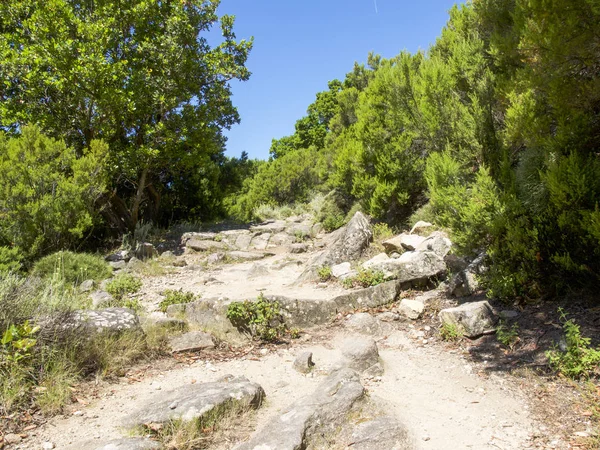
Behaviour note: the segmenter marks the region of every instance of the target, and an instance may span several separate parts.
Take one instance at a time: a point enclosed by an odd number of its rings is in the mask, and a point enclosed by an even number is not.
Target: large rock
[[[431,223],[423,221],[418,221],[412,228],[410,231],[410,234],[420,234],[424,232],[429,228],[433,226]]]
[[[381,253],[367,261],[362,264],[363,269],[368,269],[377,268],[379,265],[383,265],[383,263],[387,263],[391,258],[385,253]]]
[[[211,349],[215,347],[215,344],[212,336],[207,333],[199,331],[193,331],[172,337],[169,340],[169,344],[173,353],[185,352],[189,352],[207,349]]]
[[[234,260],[249,261],[256,261],[265,258],[265,253],[252,252],[242,251],[232,251],[227,253],[226,252],[226,256]]]
[[[407,450],[412,448],[407,430],[396,418],[383,416],[385,417],[378,417],[370,421],[361,423],[356,426],[352,435],[352,450]]]
[[[281,414],[274,417],[247,442],[235,448],[239,450],[301,450],[309,447],[311,440],[317,433],[327,435],[335,433],[340,424],[344,422],[348,413],[352,407],[364,395],[364,389],[360,382],[358,374],[351,369],[345,368],[333,373],[319,386],[313,394],[302,398],[284,410]]]
[[[157,442],[147,438],[137,437],[125,438],[99,442],[97,441],[89,441],[75,444],[65,448],[65,450],[151,450],[160,449],[161,445]]]
[[[322,254],[313,259],[305,271],[300,278],[302,280],[313,280],[317,278],[317,273],[318,269],[324,266],[332,266],[344,262],[356,260],[360,257],[371,241],[373,236],[371,225],[367,217],[360,212],[357,212],[346,226],[335,232],[333,241]]]
[[[415,247],[415,250],[423,252],[432,252],[443,258],[451,251],[452,243],[445,233],[439,231],[435,231],[421,242],[420,244]]]
[[[373,339],[360,336],[353,336],[345,341],[342,346],[342,354],[345,359],[344,365],[360,372],[362,372],[379,363],[379,355],[377,345]]]
[[[289,250],[290,253],[295,254],[304,253],[308,251],[308,245],[305,243],[295,243],[290,245]]]
[[[269,241],[269,247],[284,247],[295,243],[295,238],[284,232],[280,232],[282,233],[277,233],[273,235]]]
[[[465,297],[474,294],[479,288],[478,276],[485,271],[484,261],[485,257],[485,253],[482,253],[463,270],[455,275],[450,282],[448,288],[449,293],[457,297]]]
[[[137,259],[142,260],[150,259],[154,257],[158,256],[158,253],[154,246],[150,243],[139,243],[136,247],[134,254]]]
[[[407,318],[412,320],[416,320],[420,318],[424,310],[424,304],[420,301],[417,300],[403,299],[398,307],[398,312]]]
[[[141,426],[145,424],[163,424],[175,420],[180,420],[187,422],[200,418],[214,411],[218,411],[222,408],[233,407],[246,407],[259,408],[265,396],[264,391],[260,385],[250,382],[244,376],[227,381],[193,384],[185,385],[170,391],[157,391],[153,397],[139,407],[130,417],[126,424],[130,427]]]
[[[397,298],[402,288],[402,283],[398,281],[394,280],[393,281],[385,282],[375,286],[352,291],[335,297],[332,301],[340,312],[352,311],[356,309],[377,307],[394,302]]]
[[[426,284],[433,278],[441,278],[445,276],[447,269],[443,259],[439,256],[432,252],[406,252],[397,259],[391,261],[398,262],[397,279],[404,283],[411,283],[416,286]]]
[[[187,242],[192,239],[201,240],[207,240],[211,241],[215,239],[218,233],[210,232],[187,232],[182,235],[181,240],[181,245],[186,245]]]
[[[218,250],[228,250],[228,245],[224,243],[210,240],[201,240],[194,238],[187,240],[186,247],[194,251],[203,252],[201,251]]]
[[[93,336],[98,334],[109,333],[135,332],[143,333],[138,316],[133,310],[125,308],[107,308],[99,310],[78,310],[62,316],[58,320],[52,317],[48,317],[39,321],[42,328],[42,333],[47,336],[53,335],[57,337],[74,333],[81,334],[85,336]]]
[[[331,266],[331,273],[334,278],[336,278],[343,279],[345,275],[349,275],[352,271],[351,263],[347,262],[342,263]]]
[[[254,226],[250,227],[251,232],[258,233],[268,233],[273,234],[283,232],[286,228],[286,222],[282,220],[277,220],[272,222],[265,222],[261,224]]]
[[[241,233],[232,237],[232,239],[235,239],[235,243],[234,246],[239,249],[241,250],[245,250],[249,249],[251,241],[253,236],[250,232],[244,232],[246,233]]]
[[[378,320],[374,318],[374,317],[367,313],[356,313],[346,320],[345,326],[350,329],[359,333],[367,335],[375,335],[381,333],[381,326]]]
[[[388,253],[395,252],[401,252],[406,250],[410,251],[414,251],[426,238],[416,235],[403,233],[385,241],[382,244]]]
[[[262,233],[252,238],[250,245],[250,249],[260,250],[264,250],[268,247],[269,241],[272,235],[271,233]]]
[[[309,351],[306,351],[297,356],[293,364],[294,369],[299,372],[305,374],[310,373],[315,365],[312,360],[313,353]]]
[[[448,308],[440,311],[439,316],[443,324],[451,325],[459,328],[466,337],[474,338],[486,333],[490,333],[494,331],[497,318],[493,310],[487,301],[480,301],[468,303],[452,308]]]

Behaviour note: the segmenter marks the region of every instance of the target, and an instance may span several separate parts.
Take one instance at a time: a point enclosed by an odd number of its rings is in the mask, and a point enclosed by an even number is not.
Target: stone
[[[381,253],[367,261],[362,264],[363,269],[368,269],[375,268],[383,263],[387,262],[391,259],[390,258],[386,253]]]
[[[94,280],[86,280],[81,283],[79,287],[79,291],[83,293],[91,292],[94,288],[96,284]]]
[[[252,436],[249,441],[238,446],[236,450],[300,450],[308,447],[310,441],[316,434],[329,435],[334,434],[338,428],[346,419],[348,413],[356,402],[364,396],[364,389],[356,372],[346,367],[333,373],[319,385],[313,394],[301,398],[272,419]]]
[[[426,238],[418,245],[415,248],[416,251],[425,252],[432,252],[439,256],[443,258],[449,253],[452,247],[452,243],[446,234],[446,233],[439,231],[435,231]]]
[[[295,238],[284,232],[273,234],[269,241],[269,247],[284,247],[295,243]]]
[[[185,267],[187,266],[187,262],[186,261],[183,257],[178,257],[180,258],[176,258],[172,263],[173,266],[176,267]]]
[[[148,316],[140,318],[142,328],[146,329],[150,327],[158,327],[173,330],[185,330],[187,327],[187,323],[183,320],[172,317],[160,316],[153,316],[154,313]]]
[[[182,235],[180,243],[185,246],[187,242],[192,239],[201,240],[206,240],[211,241],[215,239],[218,233],[210,232],[187,232]]]
[[[267,255],[264,253],[257,252],[237,251],[226,252],[227,257],[234,260],[247,261],[255,261],[263,259]]]
[[[333,233],[333,240],[323,253],[314,258],[300,277],[301,281],[313,280],[318,278],[318,270],[324,266],[332,266],[343,262],[355,260],[359,258],[372,240],[373,236],[371,224],[365,215],[358,211],[347,225]]]
[[[396,418],[383,416],[385,417],[378,417],[370,421],[361,423],[356,426],[352,434],[352,450],[402,450],[412,448],[407,430]]]
[[[460,272],[464,270],[468,267],[469,263],[465,259],[458,256],[450,253],[444,257],[444,261],[449,269],[452,273],[456,273]]]
[[[225,259],[226,254],[222,252],[211,253],[207,258],[207,263],[210,264],[217,264]]]
[[[154,258],[152,257],[158,256],[158,252],[152,244],[144,242],[145,243],[139,243],[136,247],[134,254],[134,256],[140,260],[145,261],[143,260]]]
[[[512,310],[504,310],[499,313],[499,316],[505,319],[514,319],[518,317],[519,316],[519,312]]]
[[[360,336],[354,336],[344,341],[341,351],[345,360],[344,364],[352,369],[362,372],[379,362],[379,355],[377,345],[373,339]]]
[[[332,276],[336,278],[340,278],[349,273],[352,271],[351,264],[348,262],[345,262],[331,266],[331,272]]]
[[[351,291],[333,298],[332,300],[338,311],[341,312],[352,311],[361,308],[370,308],[385,305],[393,302],[397,299],[402,287],[402,283],[394,280],[370,287]]]
[[[387,311],[378,315],[377,318],[382,322],[389,322],[396,321],[400,320],[400,314],[389,311]]]
[[[160,258],[164,259],[168,259],[176,257],[175,256],[175,255],[172,251],[168,250],[160,254]]]
[[[254,279],[263,277],[269,275],[269,271],[267,267],[261,264],[255,263],[254,263],[248,272],[247,277],[250,279]]]
[[[306,239],[311,237],[312,223],[301,223],[303,224],[298,224],[291,227],[287,230],[288,234],[295,237],[295,238]]]
[[[127,265],[127,268],[131,270],[135,270],[140,268],[143,264],[143,261],[142,261],[135,256],[131,258]]]
[[[323,225],[320,223],[316,223],[312,226],[311,231],[311,236],[317,236],[323,232]]]
[[[431,223],[424,221],[418,221],[412,228],[410,231],[410,234],[418,234],[422,233],[428,229],[429,228],[433,226]]]
[[[445,263],[441,257],[432,252],[405,252],[400,258],[391,261],[397,262],[397,279],[405,283],[410,283],[414,286],[427,285],[433,278],[443,278],[447,270]]]
[[[207,349],[215,348],[215,344],[212,336],[207,333],[199,331],[192,331],[170,338],[169,343],[172,353],[186,352],[190,352]]]
[[[398,307],[398,312],[405,317],[412,320],[416,320],[420,318],[424,310],[424,304],[417,300],[403,299]]]
[[[109,264],[115,272],[116,271],[117,271],[125,269],[127,266],[127,262],[124,260],[118,260],[120,261],[115,261],[109,262]]]
[[[483,273],[486,269],[484,265],[485,253],[482,253],[468,265],[466,269],[456,274],[450,281],[448,288],[448,293],[456,297],[466,297],[475,293],[479,288],[478,276]]]
[[[169,391],[165,390],[159,391],[145,402],[130,416],[125,425],[133,427],[151,423],[156,424],[162,424],[176,420],[187,422],[200,418],[214,410],[220,409],[236,403],[243,407],[259,408],[265,396],[264,391],[260,385],[250,382],[244,376],[226,382],[211,382],[185,385]]]
[[[137,314],[132,309],[122,308],[107,308],[98,310],[78,310],[74,311],[67,316],[61,318],[61,323],[54,323],[49,326],[54,330],[52,332],[60,333],[61,331],[82,332],[88,335],[103,333],[119,333],[127,331],[143,333]]]
[[[277,220],[272,222],[264,222],[258,225],[250,227],[250,231],[254,233],[264,233],[273,234],[282,232],[286,229],[286,225],[285,221],[281,220]]]
[[[410,251],[414,251],[426,238],[416,235],[403,233],[385,241],[382,244],[386,251],[386,252],[390,253],[395,251],[400,252],[407,250]]]
[[[47,441],[42,443],[42,450],[51,450],[55,448],[55,444],[53,442]]]
[[[136,437],[131,438],[124,438],[101,442],[95,441],[90,441],[73,445],[66,448],[65,450],[157,450],[162,447],[159,443],[148,438]]]
[[[346,321],[345,326],[350,329],[359,333],[369,335],[375,335],[381,333],[381,326],[378,321],[374,317],[367,313],[355,313]]]
[[[460,328],[465,336],[470,338],[474,338],[494,331],[497,318],[487,300],[477,302],[466,303],[453,308],[448,308],[440,311],[439,316],[443,324],[453,325]]]
[[[110,262],[125,261],[128,262],[132,255],[130,251],[128,250],[121,250],[116,252],[105,257],[105,261]]]
[[[92,308],[96,309],[101,308],[109,304],[113,301],[113,297],[107,292],[101,290],[97,290],[89,294],[89,296],[92,302]]]
[[[242,250],[247,250],[250,246],[253,237],[251,233],[250,232],[246,232],[235,236],[235,242],[234,246],[239,249]]]
[[[6,434],[3,438],[4,439],[3,441],[5,444],[12,445],[20,443],[22,439],[18,434],[10,433]]]
[[[249,249],[261,250],[265,250],[268,247],[269,241],[272,235],[271,233],[266,232],[253,237],[250,243]]]
[[[199,252],[211,250],[227,250],[228,248],[227,244],[220,242],[208,240],[201,240],[193,238],[186,242],[186,248]]]
[[[289,252],[293,254],[297,254],[304,253],[308,251],[308,245],[304,243],[295,243],[289,246]]]
[[[315,365],[312,360],[312,352],[306,351],[308,352],[304,352],[297,356],[293,364],[293,368],[297,371],[301,373],[306,374],[310,372]]]

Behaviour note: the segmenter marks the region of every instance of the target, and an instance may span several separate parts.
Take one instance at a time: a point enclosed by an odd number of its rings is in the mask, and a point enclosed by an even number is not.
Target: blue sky
[[[307,106],[312,103],[317,92],[327,89],[327,82],[335,78],[342,79],[352,68],[354,61],[365,62],[370,50],[387,58],[395,56],[402,50],[415,51],[428,48],[435,40],[448,18],[447,12],[456,1],[450,0],[309,0],[222,0],[219,10],[220,14],[236,15],[235,31],[238,39],[254,37],[254,47],[246,65],[253,74],[247,82],[232,83],[233,101],[241,116],[241,123],[226,132],[228,138],[226,155],[237,156],[246,150],[252,158],[266,159],[272,138],[277,138],[293,133],[295,121],[305,115]]]

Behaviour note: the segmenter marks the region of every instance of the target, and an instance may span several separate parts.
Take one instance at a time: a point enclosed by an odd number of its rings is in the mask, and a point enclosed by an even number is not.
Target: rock
[[[69,447],[64,450],[154,450],[160,449],[161,445],[157,442],[147,438],[136,437],[132,438],[124,438],[101,442],[95,441],[90,441],[83,443],[78,443]]]
[[[225,253],[227,257],[234,260],[245,261],[255,261],[263,259],[265,257],[265,253],[254,252],[240,251],[233,251]]]
[[[445,264],[442,258],[434,253],[430,252],[405,252],[401,257],[396,260],[390,260],[397,262],[397,279],[405,283],[410,283],[415,286],[422,285],[426,285],[432,278],[441,278],[445,276],[447,269]]]
[[[395,280],[382,283],[376,286],[351,291],[345,294],[340,295],[332,299],[339,312],[352,311],[359,308],[371,307],[375,307],[391,303],[397,299],[403,284]]]
[[[81,283],[79,287],[79,291],[83,293],[91,292],[94,288],[96,284],[94,280],[86,280]]]
[[[139,269],[139,268],[143,266],[144,263],[141,260],[134,256],[134,257],[131,258],[127,265],[128,269],[133,270]]]
[[[134,254],[136,258],[143,261],[147,259],[151,259],[159,254],[152,244],[148,243],[139,243],[136,247]]]
[[[18,434],[11,433],[7,433],[9,434],[4,435],[3,439],[5,444],[12,445],[20,443],[22,439]]]
[[[362,374],[364,378],[372,378],[379,377],[384,374],[384,370],[383,365],[379,362],[362,371]]]
[[[352,435],[352,450],[400,450],[412,448],[406,428],[394,418],[390,417],[378,417],[370,421],[361,423],[356,426]]]
[[[345,262],[331,266],[331,273],[333,277],[337,278],[341,278],[351,272],[352,272],[351,264],[348,262]]]
[[[262,233],[252,238],[249,248],[251,249],[260,250],[264,250],[268,247],[269,241],[271,237],[271,233]]]
[[[267,276],[269,275],[269,271],[266,266],[260,264],[254,263],[248,272],[247,277],[250,279],[254,279],[262,277]]]
[[[212,411],[217,411],[228,406],[234,406],[258,408],[261,404],[265,396],[264,391],[260,385],[250,382],[244,377],[240,377],[227,382],[213,382],[184,385],[171,391],[159,391],[131,415],[126,425],[133,427],[151,423],[162,424],[175,420],[181,420],[188,422],[204,416]]]
[[[474,338],[484,334],[493,332],[497,319],[491,307],[487,301],[480,301],[468,303],[452,308],[448,308],[440,311],[439,316],[443,324],[447,324],[456,326],[460,328],[465,336],[470,338]]]
[[[288,407],[279,415],[272,419],[261,429],[252,436],[249,441],[238,446],[236,450],[298,450],[309,448],[310,441],[318,433],[324,435],[334,434],[338,427],[346,420],[346,416],[353,406],[364,395],[364,389],[360,382],[358,374],[351,369],[345,368],[333,373],[319,386],[313,394],[302,398]]]
[[[417,246],[415,248],[416,251],[425,252],[432,252],[439,256],[443,258],[448,254],[452,247],[452,243],[445,233],[440,231],[435,231],[425,239]]]
[[[431,223],[423,221],[418,221],[412,228],[410,231],[410,234],[419,234],[425,231],[429,228],[433,226]]]
[[[298,254],[307,252],[308,248],[308,245],[304,243],[297,243],[290,245],[289,250],[290,253],[294,254]]]
[[[362,264],[363,269],[368,269],[375,268],[380,265],[389,261],[390,257],[385,253],[381,253],[367,261]]]
[[[228,248],[227,244],[221,242],[206,240],[201,240],[193,238],[186,242],[186,247],[194,251],[203,252],[201,251],[216,250],[227,250]]]
[[[222,261],[225,260],[225,253],[221,252],[211,253],[207,258],[207,263],[210,264],[217,264]]]
[[[251,241],[253,236],[250,232],[245,232],[247,233],[240,234],[235,236],[235,242],[234,246],[239,249],[242,250],[247,250],[250,246]]]
[[[380,321],[385,322],[389,322],[396,321],[400,320],[400,316],[398,313],[390,312],[392,311],[388,311],[380,314],[377,317]]]
[[[160,254],[160,258],[164,259],[168,259],[176,257],[175,256],[175,255],[172,251],[168,250]]]
[[[97,290],[88,295],[92,301],[92,308],[96,309],[105,306],[109,304],[113,301],[113,297],[107,292],[101,290]]]
[[[312,360],[312,352],[307,351],[302,353],[298,355],[293,364],[294,369],[299,372],[305,374],[309,373],[315,365]]]
[[[130,251],[126,250],[121,250],[116,252],[105,257],[106,262],[112,262],[123,261],[128,262],[132,255]]]
[[[312,226],[310,234],[312,236],[317,236],[321,233],[323,232],[323,225],[320,223],[316,223]]]
[[[298,224],[291,227],[287,230],[288,234],[298,239],[306,239],[311,237],[312,224],[308,223],[301,223],[303,224]]]
[[[149,316],[144,317],[140,320],[142,328],[146,329],[150,327],[158,327],[173,330],[185,330],[187,327],[187,323],[183,320],[171,317],[149,315]]]
[[[499,313],[499,314],[502,318],[507,319],[514,319],[518,317],[519,316],[519,312],[512,310],[504,310]]]
[[[469,264],[465,259],[453,254],[448,254],[444,257],[444,261],[451,272],[455,274],[462,271],[466,269]]]
[[[176,267],[186,267],[187,265],[187,263],[183,257],[178,257],[180,258],[176,258],[172,263],[173,266]]]
[[[53,442],[47,441],[42,443],[42,450],[51,450],[55,448],[55,444]]]
[[[127,265],[126,261],[122,260],[117,261],[109,262],[109,265],[114,269],[112,270],[117,271],[125,269],[127,266]]]
[[[403,299],[398,307],[398,312],[402,315],[412,320],[416,320],[420,318],[424,310],[424,305],[421,301],[415,300]]]
[[[355,336],[348,339],[342,344],[342,354],[345,359],[344,364],[352,369],[362,372],[374,365],[379,363],[379,357],[377,345],[373,339],[360,336]]]
[[[186,245],[188,241],[192,239],[204,241],[204,240],[211,241],[215,239],[218,233],[210,232],[187,232],[182,235],[181,240],[181,245]]]
[[[178,336],[170,337],[169,344],[173,353],[188,352],[215,348],[215,344],[213,338],[210,334],[199,331],[191,331]]]
[[[426,238],[416,235],[403,233],[399,235],[385,241],[382,244],[387,252],[390,253],[396,251],[401,252],[406,250],[410,251],[414,251]]]
[[[133,310],[125,308],[108,308],[97,310],[80,310],[74,311],[66,317],[62,317],[59,324],[55,323],[50,325],[53,331],[45,330],[47,332],[54,332],[60,334],[61,332],[82,332],[88,335],[103,333],[138,332],[143,334],[138,317]]]
[[[284,232],[274,234],[270,239],[269,244],[270,247],[284,247],[293,244],[295,241],[294,237],[290,236],[290,235]]]
[[[312,260],[305,271],[300,278],[302,280],[313,280],[318,277],[317,273],[319,269],[324,266],[332,266],[343,262],[356,260],[360,257],[371,241],[373,235],[371,226],[369,220],[361,212],[357,212],[346,226],[335,232],[333,241],[323,253]]]
[[[302,261],[293,259],[285,259],[280,261],[279,261],[272,264],[271,267],[274,270],[281,270],[285,268],[285,267],[294,266],[298,266],[302,265]]]
[[[273,234],[282,232],[286,229],[286,225],[285,221],[281,220],[270,222],[264,222],[258,225],[250,227],[250,231],[254,233],[264,233]]]
[[[359,333],[369,335],[375,335],[381,333],[381,326],[378,321],[374,317],[367,313],[355,313],[346,321],[345,326],[350,329]]]
[[[459,297],[465,297],[474,294],[479,288],[478,275],[482,274],[486,269],[484,265],[485,253],[482,253],[474,260],[463,271],[456,274],[449,283],[448,290],[449,294]]]

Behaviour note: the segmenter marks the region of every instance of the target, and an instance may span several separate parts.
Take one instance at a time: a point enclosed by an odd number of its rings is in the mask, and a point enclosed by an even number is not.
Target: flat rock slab
[[[297,401],[284,410],[282,414],[274,417],[247,442],[237,447],[236,450],[299,450],[307,448],[312,437],[317,433],[332,434],[345,419],[354,404],[364,395],[364,389],[360,382],[358,374],[353,370],[345,368],[333,373],[318,387],[314,393]]]
[[[225,254],[230,258],[235,260],[250,261],[255,261],[263,259],[267,255],[264,253],[251,252],[243,251],[232,251]]]
[[[446,324],[458,327],[462,331],[464,335],[470,338],[474,338],[494,331],[497,318],[493,310],[487,301],[481,301],[468,303],[452,308],[448,308],[440,311],[439,316],[443,324]]]
[[[409,251],[413,251],[426,239],[418,235],[415,235],[403,233],[399,235],[387,240],[382,243],[383,246],[387,252],[400,251],[408,250]]]
[[[69,317],[64,319],[63,323],[59,326],[64,330],[80,330],[88,334],[93,334],[107,332],[123,332],[127,331],[138,332],[142,332],[138,316],[133,310],[125,308],[107,308],[99,310],[82,310],[74,311]]]
[[[146,438],[125,438],[101,442],[95,441],[91,441],[75,444],[66,448],[65,450],[149,450],[160,449],[161,445],[157,442]]]
[[[265,396],[264,391],[260,385],[250,382],[244,376],[227,381],[185,385],[177,389],[169,391],[158,391],[154,397],[140,407],[137,412],[134,412],[126,422],[126,426],[133,427],[151,423],[160,424],[175,420],[191,421],[199,418],[217,408],[229,406],[234,407],[236,403],[255,408],[260,406]]]
[[[190,249],[198,252],[212,250],[227,250],[229,246],[225,243],[216,241],[208,240],[201,240],[193,238],[188,240],[185,246]]]
[[[211,349],[215,347],[215,344],[212,336],[207,333],[199,331],[192,331],[181,335],[172,337],[169,341],[169,344],[173,353],[203,350],[204,349]]]
[[[392,417],[378,417],[371,421],[362,423],[357,425],[351,437],[351,442],[348,443],[348,447],[354,450],[408,450],[413,448],[410,442],[407,430],[399,421]]]
[[[189,240],[193,239],[200,240],[206,240],[211,241],[215,239],[217,235],[217,233],[213,232],[187,232],[182,235],[181,240],[181,244],[186,244]]]

